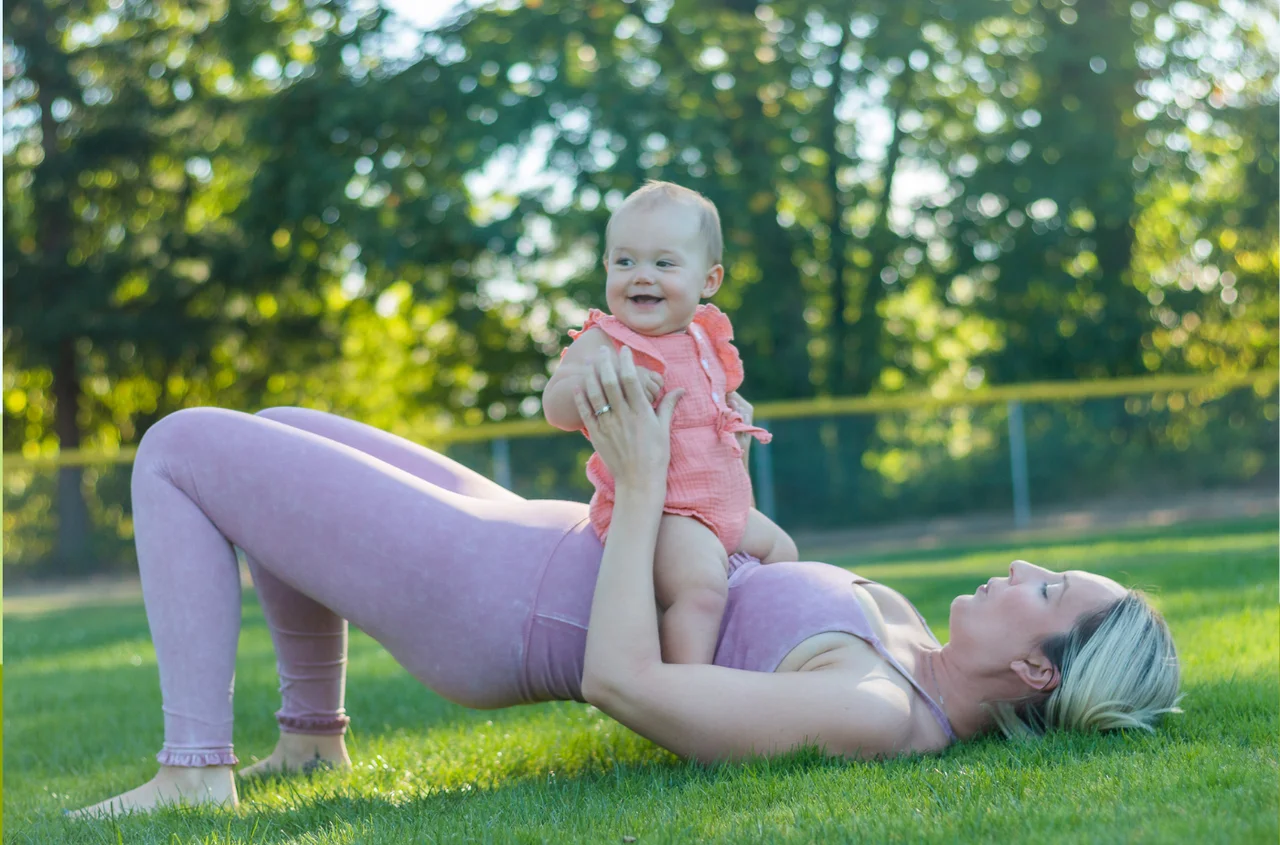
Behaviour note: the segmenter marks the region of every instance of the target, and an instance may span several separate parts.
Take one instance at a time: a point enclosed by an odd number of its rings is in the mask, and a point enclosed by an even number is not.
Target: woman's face
[[[977,589],[974,594],[958,596],[951,604],[950,638],[953,645],[970,649],[985,662],[989,657],[993,668],[1007,665],[1030,655],[1047,636],[1067,632],[1081,616],[1101,609],[1126,595],[1125,588],[1108,578],[1079,570],[1058,573],[1018,559],[1010,565],[1008,577],[994,577]]]

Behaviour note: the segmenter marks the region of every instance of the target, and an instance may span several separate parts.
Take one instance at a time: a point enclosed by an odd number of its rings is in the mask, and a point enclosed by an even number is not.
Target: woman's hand
[[[617,354],[610,348],[599,349],[592,371],[583,376],[583,389],[575,394],[575,402],[593,446],[613,475],[618,487],[634,487],[639,489],[664,488],[670,455],[670,426],[675,406],[684,391],[678,389],[670,392],[655,411],[649,403],[630,350],[624,346]]]
[[[727,402],[731,409],[738,413],[747,425],[752,425],[754,407],[735,391],[730,393],[727,398]],[[736,432],[735,438],[744,455],[748,452],[753,438],[750,433]]]

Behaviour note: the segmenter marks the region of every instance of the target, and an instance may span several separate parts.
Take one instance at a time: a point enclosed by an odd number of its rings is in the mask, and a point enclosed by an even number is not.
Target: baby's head
[[[613,212],[606,229],[604,264],[607,272],[606,298],[610,313],[636,332],[648,336],[659,336],[684,330],[690,323],[700,300],[716,293],[724,277],[721,262],[723,243],[718,213],[714,205],[699,193],[668,182],[650,181],[633,193]]]

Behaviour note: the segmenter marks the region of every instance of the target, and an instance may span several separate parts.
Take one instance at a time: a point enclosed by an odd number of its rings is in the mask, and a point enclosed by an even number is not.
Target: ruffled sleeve
[[[704,330],[714,349],[726,376],[725,394],[738,390],[744,378],[744,371],[739,352],[733,344],[733,329],[728,316],[711,304],[698,305],[693,320]]]
[[[607,318],[612,319],[601,310],[593,308],[589,310],[586,318],[581,329],[571,329],[567,332],[571,338],[576,340],[581,335],[591,328],[597,326],[602,320]],[[564,353],[567,349],[562,351],[562,358]]]
[[[569,330],[570,337],[575,339],[591,328],[598,328],[612,340],[616,349],[624,345],[630,348],[637,364],[657,373],[664,373],[666,369],[665,361],[655,345],[651,340],[626,326],[621,320],[598,309],[590,309],[581,330]],[[567,348],[560,353],[562,359]]]

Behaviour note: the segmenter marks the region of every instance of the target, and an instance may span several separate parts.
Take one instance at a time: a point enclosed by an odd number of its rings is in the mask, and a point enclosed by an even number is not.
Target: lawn
[[[468,711],[427,693],[366,636],[352,632],[348,689],[354,771],[242,783],[240,810],[172,810],[111,821],[71,822],[60,811],[95,802],[151,777],[162,732],[155,662],[141,602],[109,602],[39,613],[8,614],[4,622],[4,841],[39,843],[182,843],[621,842],[633,835],[641,843],[705,841],[1169,842],[1274,843],[1280,838],[1277,741],[1280,736],[1280,615],[1277,604],[1277,525],[1268,520],[1131,532],[1010,547],[990,545],[835,560],[898,589],[914,600],[945,641],[948,602],[1022,557],[1057,568],[1087,568],[1149,591],[1173,628],[1184,667],[1185,714],[1171,718],[1157,734],[1061,737],[1023,748],[993,738],[956,747],[942,755],[869,763],[837,763],[806,753],[739,766],[705,767],[683,763],[582,704],[550,704],[488,712]],[[276,677],[268,634],[253,595],[246,593],[237,682],[235,742],[243,762],[267,753],[273,744]]]

